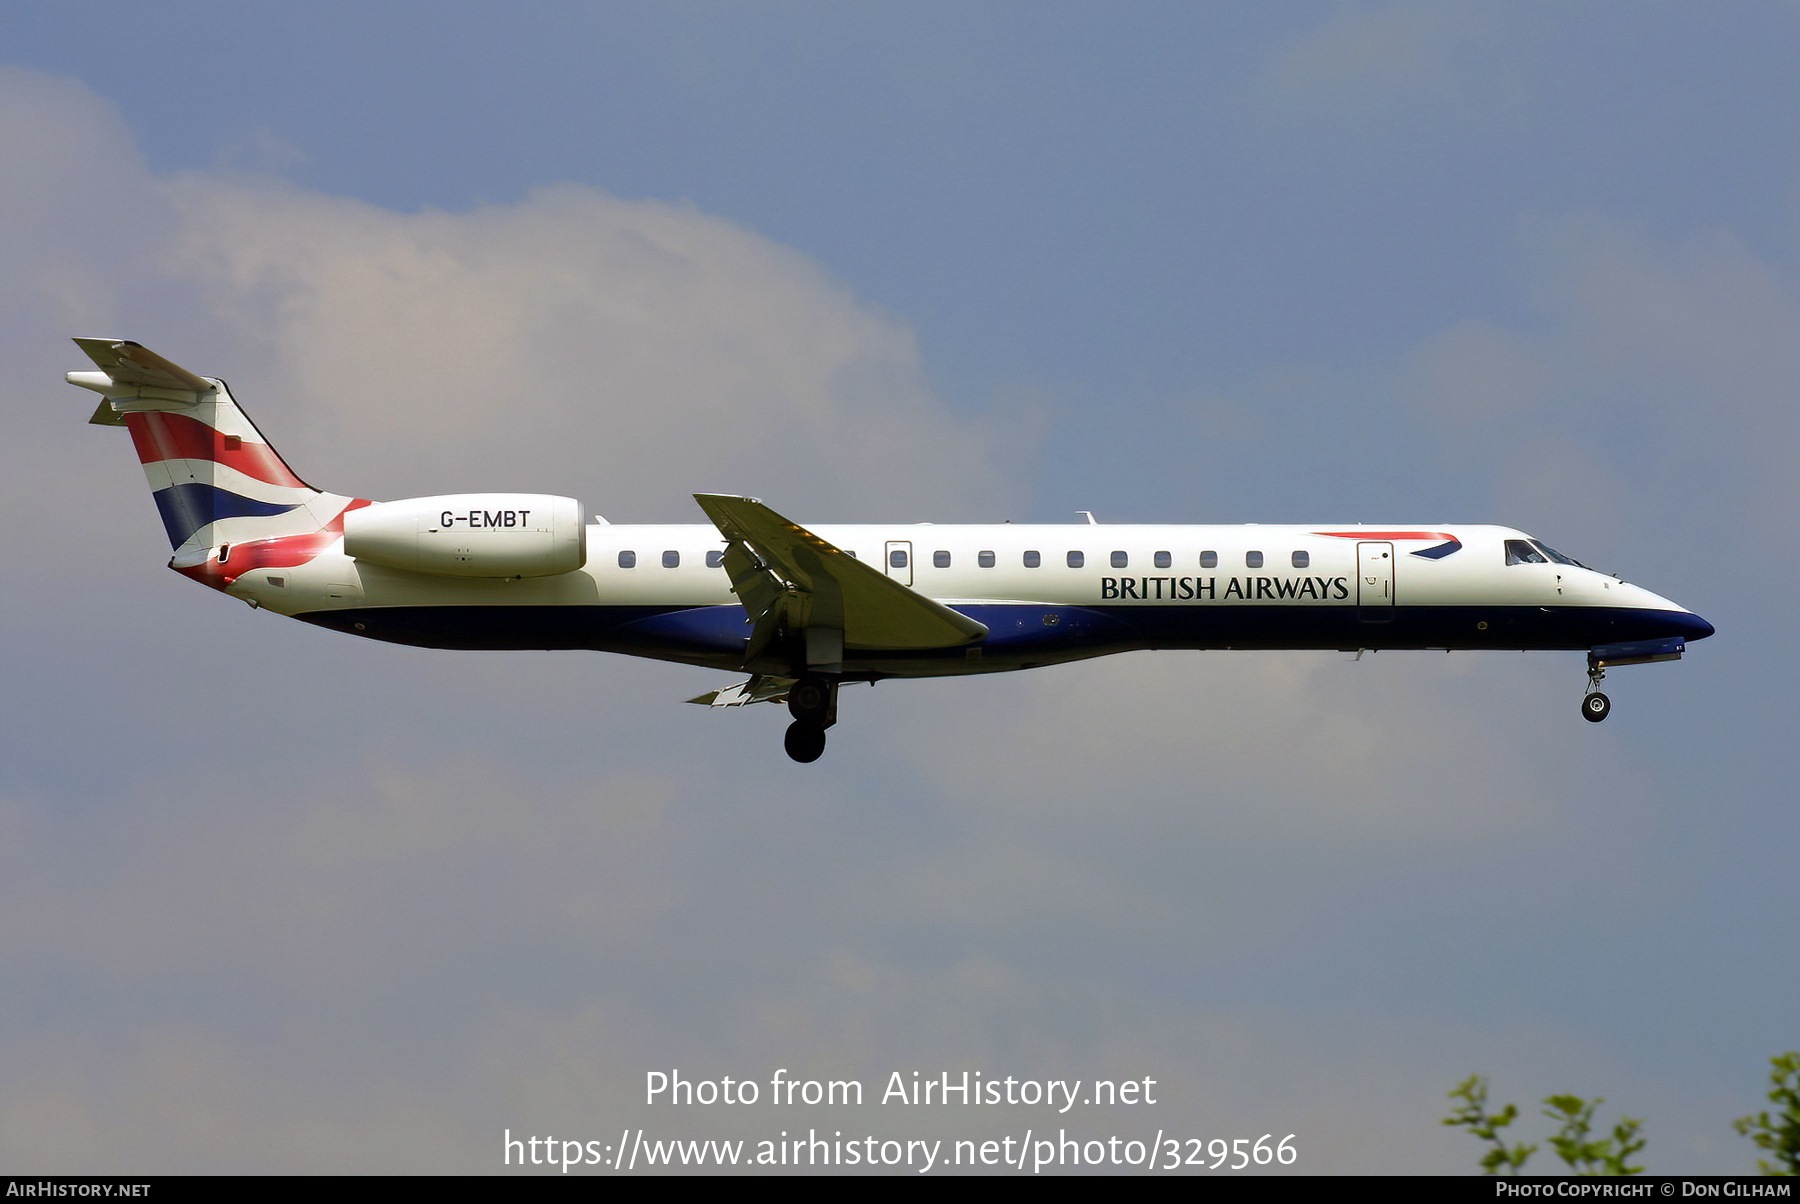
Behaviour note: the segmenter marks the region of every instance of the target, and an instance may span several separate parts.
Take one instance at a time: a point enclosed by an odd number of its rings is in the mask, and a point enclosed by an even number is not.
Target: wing
[[[696,494],[696,500],[729,542],[723,560],[733,588],[755,624],[745,659],[755,657],[781,627],[794,632],[816,629],[842,631],[842,647],[865,650],[897,650],[959,647],[986,637],[987,627],[897,582],[754,499],[724,495]]]

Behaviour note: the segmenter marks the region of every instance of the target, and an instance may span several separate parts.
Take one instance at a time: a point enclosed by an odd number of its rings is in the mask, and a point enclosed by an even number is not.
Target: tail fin
[[[296,476],[237,405],[223,381],[196,376],[133,342],[79,337],[74,340],[102,371],[68,373],[67,381],[105,396],[91,422],[128,427],[174,552],[171,566],[212,583],[233,545],[322,534],[341,525],[341,515],[353,500],[314,489]]]

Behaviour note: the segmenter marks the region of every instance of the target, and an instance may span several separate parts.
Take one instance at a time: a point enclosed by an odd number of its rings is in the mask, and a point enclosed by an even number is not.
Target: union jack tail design
[[[341,537],[343,512],[368,502],[321,492],[297,477],[237,405],[224,381],[196,376],[132,341],[79,337],[74,340],[102,371],[68,373],[68,381],[105,396],[91,421],[100,425],[124,425],[130,433],[173,550],[170,567],[221,590],[248,568],[298,565]]]

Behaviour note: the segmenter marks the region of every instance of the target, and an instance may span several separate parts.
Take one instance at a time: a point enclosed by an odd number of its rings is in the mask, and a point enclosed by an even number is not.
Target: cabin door
[[[912,546],[910,541],[890,541],[885,544],[884,567],[888,575],[901,583],[910,587],[913,583],[912,556]]]
[[[1366,541],[1357,543],[1358,574],[1357,583],[1358,618],[1364,622],[1383,622],[1392,620],[1395,600],[1393,543]]]

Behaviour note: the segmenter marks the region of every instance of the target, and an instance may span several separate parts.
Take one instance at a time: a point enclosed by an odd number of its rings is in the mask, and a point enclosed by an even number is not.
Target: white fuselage
[[[1435,525],[1426,530],[1372,525],[821,525],[807,528],[923,595],[984,621],[994,633],[979,652],[847,657],[844,671],[912,676],[1003,670],[1139,647],[1446,648],[1577,648],[1669,634],[1696,638],[1712,630],[1681,606],[1637,586],[1571,563],[1507,563],[1506,542],[1528,540],[1522,532],[1498,526]],[[739,669],[744,618],[718,557],[726,542],[710,525],[598,525],[586,530],[586,565],[570,573],[514,579],[463,579],[397,570],[355,561],[334,544],[303,565],[246,572],[228,590],[271,610],[376,638],[447,647],[591,647]],[[666,616],[706,611],[738,613],[684,621]],[[1418,553],[1447,546],[1461,544],[1434,558]]]

